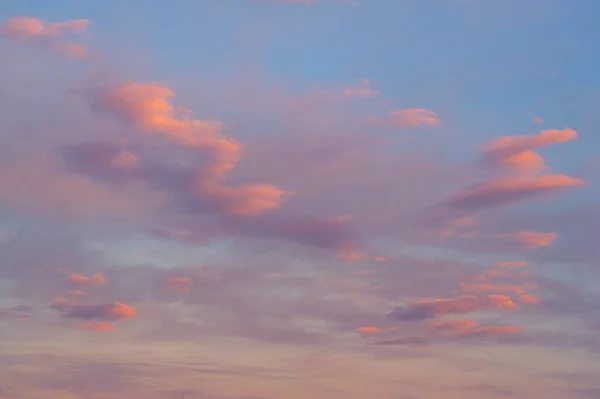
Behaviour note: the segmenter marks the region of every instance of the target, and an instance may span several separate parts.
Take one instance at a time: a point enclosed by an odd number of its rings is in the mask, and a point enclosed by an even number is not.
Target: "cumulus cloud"
[[[103,304],[78,304],[67,301],[56,301],[50,306],[59,311],[62,317],[67,318],[90,320],[98,319],[96,320],[116,321],[135,317],[136,313],[132,307],[119,302],[114,302]]]
[[[279,208],[284,197],[290,193],[270,184],[253,184],[231,185],[226,184],[227,174],[236,167],[242,156],[242,145],[236,140],[222,135],[223,123],[216,121],[206,121],[192,118],[190,110],[173,105],[171,100],[174,95],[172,90],[156,82],[145,83],[133,82],[126,82],[121,84],[87,88],[75,91],[89,100],[94,110],[110,114],[124,122],[134,126],[143,132],[162,136],[187,148],[200,150],[202,154],[202,163],[193,174],[186,189],[194,193],[198,198],[210,201],[223,212],[239,215],[254,215]],[[107,148],[90,161],[94,167],[101,163],[106,171],[133,165],[136,160],[135,155],[118,150]],[[87,149],[82,147],[70,150],[66,155],[72,158],[85,158],[81,151]]]
[[[40,19],[29,17],[16,17],[5,21],[0,27],[0,35],[12,40],[32,42],[48,47],[70,57],[77,58],[85,57],[88,51],[81,45],[63,42],[63,36],[71,34],[79,34],[85,31],[89,24],[89,21],[84,19],[77,19],[68,21],[52,23],[48,23]]]

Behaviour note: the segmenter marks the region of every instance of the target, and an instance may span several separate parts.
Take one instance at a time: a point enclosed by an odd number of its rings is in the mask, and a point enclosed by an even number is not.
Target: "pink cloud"
[[[505,295],[497,294],[490,294],[487,298],[491,306],[498,309],[507,310],[513,310],[518,309],[518,305],[513,302],[511,298]]]
[[[135,317],[136,313],[132,307],[119,302],[113,302],[105,304],[90,305],[84,304],[79,304],[62,301],[55,301],[51,307],[61,312],[62,317],[89,320],[97,319],[101,320],[116,321]]]
[[[100,322],[101,323],[86,323],[78,324],[77,323],[76,328],[84,330],[96,331],[107,332],[111,332],[115,330],[115,326],[113,324]]]
[[[551,129],[543,130],[537,135],[504,136],[499,138],[484,146],[483,151],[484,155],[489,158],[505,158],[520,153],[532,150],[536,148],[556,144],[564,143],[576,139],[578,135],[576,131],[567,128],[562,130],[556,129]]]
[[[464,320],[448,320],[431,323],[428,327],[431,329],[439,331],[450,338],[469,337],[487,337],[508,334],[517,334],[522,332],[521,328],[514,326],[481,326],[477,321],[468,319]]]
[[[28,17],[18,17],[7,20],[0,28],[0,35],[12,40],[25,41],[31,41],[41,45],[47,46],[70,57],[77,58],[85,57],[88,51],[81,45],[65,43],[61,40],[63,36],[69,34],[79,34],[85,31],[89,24],[89,20],[79,19],[54,23],[48,23],[40,19]]]
[[[445,202],[447,206],[457,209],[468,209],[470,210],[509,205],[530,199],[530,198],[542,195],[561,191],[568,188],[584,186],[586,182],[582,180],[563,175],[548,174],[543,176],[530,178],[500,178],[477,184],[452,194]]]
[[[356,331],[362,334],[379,334],[383,332],[384,331],[377,327],[361,327],[356,330]]]
[[[550,232],[546,233],[533,231],[521,231],[516,233],[512,236],[516,243],[527,249],[535,249],[550,246],[557,239],[558,235],[554,232]]]
[[[100,274],[96,274],[91,276],[85,276],[76,274],[72,274],[68,277],[68,281],[75,284],[91,286],[96,285],[96,286],[100,285],[104,285],[108,284],[108,280],[104,276]]]
[[[68,291],[68,295],[71,296],[77,297],[80,296],[85,296],[89,293],[85,292],[86,291],[72,289]]]
[[[525,289],[521,287],[505,284],[497,284],[497,285],[486,283],[477,284],[465,283],[460,283],[460,287],[463,292],[470,293],[475,293],[496,292],[498,293],[505,292],[517,294],[525,294]]]
[[[211,201],[214,206],[228,213],[240,215],[254,215],[279,208],[284,198],[291,193],[269,184],[244,184],[232,186],[226,184],[227,174],[236,167],[242,156],[242,145],[235,139],[222,136],[220,131],[224,128],[221,122],[195,119],[191,118],[191,111],[185,108],[175,106],[170,102],[174,94],[172,90],[156,82],[147,83],[128,82],[118,85],[83,89],[76,91],[90,100],[94,109],[104,111],[145,132],[163,136],[187,148],[202,150],[204,158],[201,167],[196,171],[191,187],[186,188],[194,191],[198,198]],[[114,165],[129,166],[137,162],[137,158],[133,154],[122,152],[112,161]]]
[[[393,111],[381,118],[375,116],[371,116],[370,119],[372,122],[381,123],[387,126],[399,129],[426,126],[424,125],[436,126],[440,125],[440,123],[435,112],[430,110],[418,108],[414,108],[412,109],[406,109]]]
[[[467,319],[465,320],[445,320],[431,323],[427,326],[431,329],[440,330],[463,331],[472,329],[479,326],[478,322],[474,320]]]
[[[577,138],[577,132],[571,129],[554,130],[551,129],[547,130],[543,130],[537,135],[503,136],[483,146],[482,150],[485,161],[490,165],[503,167],[519,175],[530,176],[534,176],[542,172],[547,169],[544,159],[534,151],[534,149],[545,146],[567,142]]]
[[[541,301],[539,297],[532,295],[520,295],[518,298],[519,301],[524,304],[532,305],[539,304]]]

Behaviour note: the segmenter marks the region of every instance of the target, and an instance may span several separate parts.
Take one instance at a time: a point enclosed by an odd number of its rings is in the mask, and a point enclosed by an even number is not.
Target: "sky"
[[[0,13],[0,397],[8,399],[307,399],[597,399],[600,395],[600,251],[596,235],[600,227],[599,77],[600,3],[592,0],[195,0],[151,1],[3,0]]]

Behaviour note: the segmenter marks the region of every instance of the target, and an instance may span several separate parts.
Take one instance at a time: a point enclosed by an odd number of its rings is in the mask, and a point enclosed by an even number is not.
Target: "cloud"
[[[356,84],[336,90],[328,89],[329,90],[319,89],[313,91],[313,101],[342,101],[364,99],[372,99],[378,97],[381,93],[373,88],[371,79],[365,78],[359,80]]]
[[[103,304],[90,305],[86,304],[77,304],[66,301],[67,302],[58,300],[51,307],[61,312],[61,316],[65,318],[69,318],[89,320],[100,319],[98,320],[116,321],[135,317],[136,313],[132,307],[119,302],[114,302]]]
[[[497,293],[506,292],[516,294],[525,294],[525,289],[521,287],[505,284],[501,284],[495,285],[487,283],[474,284],[470,283],[460,283],[460,287],[463,292],[470,293],[474,293],[497,292]]]
[[[108,280],[103,275],[99,274],[95,274],[91,276],[85,276],[77,274],[72,274],[68,276],[68,281],[74,284],[80,285],[91,286],[97,286],[104,285],[108,284]]]
[[[424,300],[413,303],[405,307],[398,307],[386,316],[401,321],[415,321],[427,319],[450,314],[465,314],[488,309],[513,310],[518,308],[518,305],[513,302],[509,296],[497,294],[492,294],[484,297],[480,297],[473,295],[462,295],[454,298],[444,299]]]
[[[386,126],[399,129],[419,127],[427,125],[434,126],[439,126],[440,122],[435,112],[430,110],[418,108],[409,109],[396,110],[389,113],[383,117],[370,116],[371,122],[382,124]]]
[[[446,320],[432,323],[428,325],[428,328],[440,332],[446,338],[492,337],[507,334],[517,334],[522,332],[521,328],[514,326],[481,326],[476,320],[466,319],[465,320],[458,319],[454,320]]]
[[[193,284],[193,280],[188,277],[167,277],[166,280],[167,287],[171,290],[178,291],[182,291],[186,292],[190,290]]]
[[[558,235],[554,232],[550,232],[546,233],[533,231],[521,231],[514,234],[513,238],[517,243],[527,249],[535,249],[550,246],[557,239]]]
[[[124,122],[134,126],[143,132],[162,136],[184,147],[202,152],[201,164],[188,177],[188,186],[182,188],[202,199],[207,200],[224,212],[237,215],[255,215],[279,208],[282,201],[290,193],[270,184],[254,184],[226,185],[227,174],[236,167],[242,156],[242,145],[235,139],[222,136],[223,123],[215,121],[205,121],[191,118],[191,111],[185,108],[175,106],[170,102],[175,93],[170,89],[156,82],[144,83],[132,82],[100,87],[90,87],[74,91],[90,101],[92,109],[112,115]],[[102,143],[91,143],[86,146],[69,147],[64,155],[77,163],[83,163],[89,167],[102,167],[105,173],[114,172],[114,168],[122,168],[123,160],[127,167],[135,163],[135,156],[121,150],[106,148],[94,148],[88,147]],[[86,160],[84,152],[95,151],[96,159]]]
[[[525,261],[505,261],[503,262],[499,262],[494,266],[501,268],[520,268],[525,267],[529,265],[529,262]]]
[[[379,328],[375,327],[361,327],[356,330],[356,331],[363,334],[378,334],[383,332],[384,331]]]
[[[81,45],[62,42],[63,36],[73,34],[79,34],[84,32],[89,25],[89,21],[84,19],[79,19],[62,22],[52,23],[48,23],[40,19],[29,17],[17,17],[5,21],[0,27],[0,35],[12,40],[30,42],[45,46],[70,57],[77,58],[81,58],[87,56],[87,49]]]
[[[446,320],[430,323],[427,328],[437,330],[464,331],[472,329],[479,326],[479,324],[476,320],[466,319],[464,320]]]
[[[534,149],[540,147],[563,143],[576,139],[578,135],[576,131],[567,128],[562,130],[556,129],[551,129],[543,130],[537,135],[504,136],[497,139],[488,144],[483,146],[482,150],[485,157],[491,159],[500,158],[504,158]]]
[[[76,328],[84,330],[96,331],[107,332],[111,332],[115,330],[115,326],[112,324],[108,323],[104,323],[100,322],[102,323],[88,323],[78,324],[77,323]]]
[[[470,211],[510,205],[524,201],[540,196],[564,190],[568,188],[578,187],[586,185],[585,181],[567,176],[563,175],[548,174],[543,176],[528,178],[516,177],[518,178],[508,177],[495,179],[468,187],[451,195],[444,201],[442,206],[457,210],[468,210]]]
[[[577,132],[571,129],[564,129],[560,130],[552,129],[543,130],[537,135],[503,136],[482,147],[484,161],[490,165],[495,166],[499,166],[512,171],[519,175],[530,176],[534,176],[542,172],[547,169],[543,158],[533,150],[540,147],[568,142],[577,138]]]
[[[518,299],[521,303],[531,305],[535,305],[541,303],[541,299],[539,297],[532,295],[521,295],[517,297],[519,298]]]

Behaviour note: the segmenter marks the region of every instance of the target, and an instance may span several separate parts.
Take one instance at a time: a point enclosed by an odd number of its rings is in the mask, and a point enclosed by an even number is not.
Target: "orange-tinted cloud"
[[[504,158],[540,147],[567,142],[577,138],[577,132],[571,129],[563,129],[561,130],[553,129],[542,130],[538,135],[530,135],[508,136],[501,137],[484,146],[482,151],[487,158]]]
[[[407,109],[392,111],[384,117],[380,118],[373,116],[369,117],[372,122],[380,123],[390,127],[401,129],[406,128],[425,126],[425,125],[436,126],[440,125],[440,123],[435,112],[430,110],[418,108],[411,109]]]
[[[542,156],[534,151],[525,151],[498,159],[496,163],[521,175],[536,175],[548,169]]]
[[[504,136],[497,139],[486,145],[482,149],[484,158],[489,164],[502,167],[523,176],[535,176],[547,169],[543,158],[533,150],[539,147],[562,143],[575,139],[578,133],[571,129],[564,129],[562,130],[543,130],[537,135]]]
[[[221,135],[223,124],[217,121],[205,121],[191,117],[191,111],[183,107],[173,105],[171,101],[174,95],[172,90],[156,82],[145,83],[133,82],[126,82],[118,85],[83,89],[76,91],[90,100],[93,108],[109,113],[149,134],[160,135],[191,149],[197,149],[203,152],[203,164],[196,172],[189,188],[202,200],[210,202],[213,207],[225,212],[240,215],[254,215],[278,208],[286,195],[291,194],[271,184],[254,184],[226,185],[227,174],[236,167],[242,156],[242,146],[237,140]],[[134,155],[125,153],[118,160],[120,164],[129,165],[135,162]]]
[[[76,284],[90,286],[99,286],[108,284],[108,280],[104,276],[100,274],[96,274],[91,276],[86,276],[75,274],[71,274],[68,278],[69,282]]]
[[[541,195],[560,191],[572,187],[582,186],[587,183],[582,180],[563,175],[557,175],[550,174],[531,178],[500,178],[477,184],[452,194],[444,203],[451,208],[470,210],[509,205],[516,203]]]
[[[77,323],[76,328],[86,330],[96,331],[107,332],[111,332],[115,330],[115,326],[113,324],[100,322],[101,323],[88,323],[78,324]]]
[[[505,284],[500,284],[496,285],[487,283],[476,284],[464,283],[460,283],[460,287],[463,292],[470,293],[480,293],[493,292],[500,293],[505,292],[517,294],[525,294],[525,289],[521,287]]]
[[[383,332],[384,331],[379,328],[375,327],[361,327],[356,330],[356,331],[363,334],[378,334]]]
[[[80,296],[84,296],[88,294],[87,292],[81,290],[77,290],[73,289],[68,291],[68,295],[77,297]]]
[[[533,231],[521,231],[514,234],[514,240],[519,244],[528,249],[533,249],[550,246],[557,238],[559,236],[553,232],[545,233]]]
[[[171,290],[178,291],[182,291],[186,292],[190,290],[193,284],[193,280],[187,277],[167,277],[166,281],[167,287]]]
[[[135,317],[137,312],[131,307],[119,302],[113,302],[105,304],[92,305],[71,303],[71,302],[58,301],[53,303],[51,307],[61,312],[62,317],[89,320],[96,319],[114,321]]]
[[[89,24],[89,20],[79,19],[55,23],[47,23],[40,19],[28,17],[18,17],[7,20],[0,28],[0,35],[13,40],[24,41],[31,41],[41,45],[47,46],[70,57],[77,58],[85,57],[88,51],[81,45],[66,43],[61,40],[63,36],[69,34],[79,34],[85,31]]]

